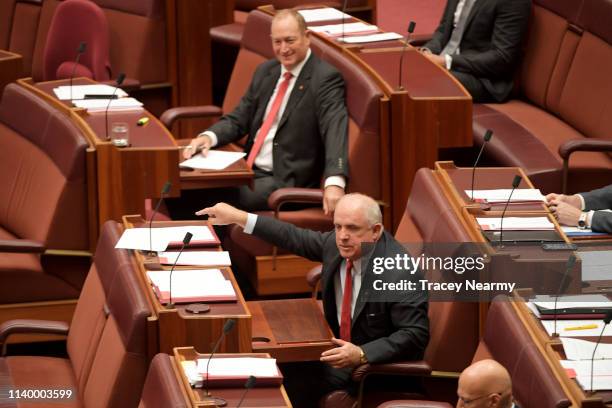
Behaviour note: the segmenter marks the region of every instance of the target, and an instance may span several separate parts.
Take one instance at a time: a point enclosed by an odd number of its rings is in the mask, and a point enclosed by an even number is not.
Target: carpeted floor
[[[445,0],[377,0],[377,25],[382,29],[386,31],[393,31],[405,35],[410,20],[416,21],[415,34],[430,34],[436,29],[444,9],[446,2]]]

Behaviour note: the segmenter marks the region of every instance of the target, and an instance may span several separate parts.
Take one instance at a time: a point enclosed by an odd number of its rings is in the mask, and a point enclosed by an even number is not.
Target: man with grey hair
[[[196,215],[208,215],[211,222],[216,225],[236,224],[242,227],[244,231],[313,261],[322,262],[322,296],[325,317],[335,336],[332,340],[336,347],[322,353],[320,360],[325,363],[325,390],[346,389],[353,394],[357,389],[351,381],[351,371],[360,364],[389,362],[402,359],[421,359],[429,338],[429,331],[427,294],[419,290],[406,290],[390,296],[376,290],[375,281],[388,279],[396,282],[408,279],[421,279],[419,272],[407,273],[399,267],[387,269],[384,275],[378,275],[373,272],[374,259],[387,259],[406,254],[405,248],[384,230],[380,210],[376,201],[365,195],[352,193],[345,195],[338,201],[334,215],[334,230],[324,233],[300,228],[273,218],[248,213],[223,203],[198,211]]]
[[[173,218],[190,218],[195,210],[220,201],[225,201],[249,211],[268,210],[268,196],[277,189],[287,187],[324,188],[323,208],[326,214],[332,213],[338,200],[343,195],[348,177],[348,115],[346,110],[344,81],[339,71],[312,53],[309,34],[302,16],[294,10],[282,10],[277,12],[271,23],[271,41],[275,58],[259,65],[246,92],[232,112],[227,113],[216,123],[191,141],[188,149],[182,152],[187,159],[200,150],[205,156],[211,147],[229,144],[247,136],[245,147],[247,165],[252,168],[255,176],[252,189],[246,186],[213,190],[184,190],[180,199],[167,199],[166,204]]]

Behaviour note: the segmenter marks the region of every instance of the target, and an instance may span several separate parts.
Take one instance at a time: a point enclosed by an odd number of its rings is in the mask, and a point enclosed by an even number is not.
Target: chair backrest
[[[88,249],[88,212],[86,150],[89,145],[81,131],[75,127],[68,117],[34,94],[15,84],[10,84],[5,88],[0,107],[0,226],[19,238],[31,239],[45,243],[48,247],[58,249]]]
[[[119,406],[132,407],[137,406],[147,370],[147,319],[151,314],[147,299],[139,281],[137,269],[126,251],[113,248],[122,232],[120,227],[115,221],[108,221],[103,227],[93,264],[78,302],[68,338],[68,353],[78,382],[80,397],[85,407],[115,407]]]
[[[43,80],[61,79],[70,77],[74,69],[76,76],[83,76],[100,81],[110,80],[109,45],[109,30],[107,21],[103,11],[94,3],[88,0],[64,0],[56,9],[52,19],[46,41],[43,58]],[[85,42],[87,46],[85,51],[81,56],[78,64],[74,64],[80,42]]]
[[[169,355],[162,353],[158,353],[153,359],[149,367],[140,402],[139,408],[186,408],[188,407],[181,389],[181,385],[178,381]]]

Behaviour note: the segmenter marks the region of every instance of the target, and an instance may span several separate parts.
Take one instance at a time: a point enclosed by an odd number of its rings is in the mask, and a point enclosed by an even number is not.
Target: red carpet
[[[444,9],[446,2],[445,0],[377,0],[377,25],[382,29],[386,31],[393,31],[405,35],[410,20],[416,21],[415,34],[430,34],[436,29]]]

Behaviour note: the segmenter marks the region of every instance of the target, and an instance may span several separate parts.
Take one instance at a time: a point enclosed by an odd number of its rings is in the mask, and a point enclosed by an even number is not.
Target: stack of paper
[[[471,198],[473,193],[474,200],[491,203],[506,203],[512,191],[511,189],[495,189],[493,190],[465,190],[465,193]],[[515,189],[510,199],[510,203],[539,202],[545,202],[545,196],[541,194],[540,189]]]
[[[231,262],[229,254],[227,251],[184,251],[178,259],[177,263],[177,259],[179,252],[162,252],[158,254],[158,258],[161,264],[171,265],[176,263],[178,265],[216,266],[231,266]]]
[[[311,23],[329,21],[347,19],[351,19],[351,16],[336,9],[332,8],[318,8],[320,9],[315,9],[297,10],[303,17],[306,23]]]
[[[547,230],[554,230],[554,224],[546,217],[505,217],[503,220],[503,231],[509,231],[513,230],[516,231]],[[482,230],[500,230],[502,223],[501,218],[497,217],[490,217],[486,218],[482,217],[477,217],[477,220]]]
[[[571,360],[591,360],[596,344],[595,340],[591,341],[569,338],[562,338],[561,340],[563,344],[566,359]],[[608,360],[612,359],[612,344],[599,343],[595,352],[595,359],[604,359]]]
[[[221,170],[226,168],[246,155],[244,152],[232,152],[216,150],[210,150],[206,156],[199,154],[195,155],[191,158],[184,161],[179,164],[180,167],[208,170]]]
[[[573,360],[561,360],[560,363],[566,370],[572,373],[571,377],[575,376],[576,379],[580,384],[584,390],[612,390],[612,360],[595,360],[593,365],[590,360],[571,361]],[[593,386],[591,389],[591,370],[593,366],[593,373],[594,371],[593,382]]]
[[[378,32],[378,27],[374,25],[367,24],[362,22],[354,22],[356,23],[339,24],[316,26],[309,27],[309,30],[319,33],[326,34],[332,36],[337,36],[346,34],[365,33],[373,33]]]
[[[54,88],[53,90],[58,99],[63,100],[77,100],[84,99],[86,95],[107,95],[109,96],[115,94],[119,98],[127,97],[127,93],[123,90],[119,88],[116,89],[114,86],[99,84],[95,84],[93,85],[75,85],[71,87],[69,86],[62,86]]]
[[[255,376],[257,380],[256,385],[276,385],[282,383],[282,376],[276,364],[276,360],[271,358],[244,357],[228,358],[217,358],[213,357],[208,364],[208,359],[197,359],[197,372],[205,379],[208,365],[208,381],[211,386],[236,386],[243,385],[250,375]]]
[[[210,246],[219,245],[219,240],[209,226],[181,226],[183,227],[150,228],[134,228],[126,229],[117,243],[115,248],[142,250],[163,251],[170,247],[180,247],[184,238],[186,233],[190,232],[193,236],[189,246]]]
[[[367,35],[360,36],[340,37],[339,40],[340,41],[351,44],[364,43],[378,42],[383,41],[395,40],[403,38],[403,36],[399,34],[392,32],[387,32],[383,33],[379,33]]]
[[[119,111],[138,110],[142,110],[143,103],[134,98],[128,97],[127,98],[113,99],[112,100],[106,99],[92,99],[74,100],[73,102],[76,107],[87,109],[88,112],[104,112],[108,107],[109,111]]]
[[[176,303],[228,301],[236,301],[236,294],[230,281],[225,278],[219,269],[183,270],[177,270],[175,269],[172,274],[172,301]],[[170,299],[170,271],[165,270],[163,271],[147,271],[147,275],[161,303],[168,303]]]

